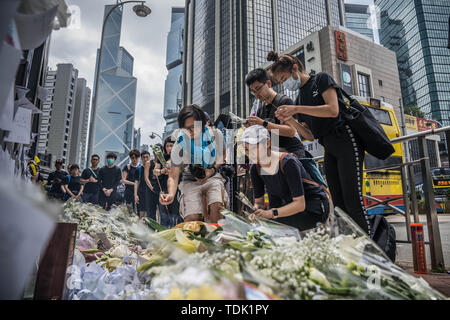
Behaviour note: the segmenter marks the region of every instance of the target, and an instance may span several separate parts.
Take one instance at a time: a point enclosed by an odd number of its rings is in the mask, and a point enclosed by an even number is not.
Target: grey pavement
[[[450,270],[450,214],[438,214],[439,227],[443,251],[445,265],[447,270]],[[385,218],[394,226],[396,233],[397,240],[407,240],[407,236],[405,222],[405,218],[400,215],[392,215]],[[410,244],[397,243],[397,261],[405,261],[412,262],[412,248]],[[420,222],[424,224],[425,241],[428,242],[428,232],[425,215],[420,215],[419,218]],[[425,245],[427,267],[430,268],[431,264],[429,245]],[[410,217],[413,221],[413,216]]]

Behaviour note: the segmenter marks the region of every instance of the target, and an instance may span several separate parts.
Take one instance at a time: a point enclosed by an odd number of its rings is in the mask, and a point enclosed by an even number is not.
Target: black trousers
[[[159,191],[151,191],[151,189],[146,187],[145,204],[147,215],[147,217],[149,217],[156,221],[156,212],[158,207],[159,201]]]
[[[337,130],[336,134],[331,134],[323,138],[323,142],[325,150],[324,162],[326,177],[328,183],[334,206],[344,210],[364,231],[370,235],[370,225],[367,213],[364,206],[362,192],[364,151],[356,137],[353,133],[348,125],[343,125],[345,126]]]
[[[329,203],[328,199],[325,194],[321,199],[314,199],[306,201],[306,207],[305,211],[289,216],[275,219],[275,221],[285,224],[289,226],[297,228],[301,231],[304,231],[316,228],[319,223],[325,223],[329,215]]]
[[[106,197],[106,196],[103,191],[100,190],[99,193],[99,205],[104,208],[104,209],[109,211],[111,209],[112,205],[116,204],[116,201],[118,197],[118,194],[116,190],[113,191],[109,197]]]

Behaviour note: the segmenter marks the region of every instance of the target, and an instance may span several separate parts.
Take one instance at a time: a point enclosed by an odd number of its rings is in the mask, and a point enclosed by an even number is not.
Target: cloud
[[[167,36],[170,29],[171,7],[184,7],[184,0],[160,0],[158,1],[146,1],[152,10],[151,15],[145,18],[137,17],[132,10],[133,4],[125,4],[122,19],[121,45],[134,57],[134,75],[137,79],[137,84],[135,128],[141,128],[142,134],[141,144],[150,144],[155,142],[148,137],[152,131],[162,135],[165,124],[163,116],[164,96],[164,87],[167,71],[165,67]],[[95,69],[96,53],[100,43],[101,31],[105,5],[116,3],[112,0],[65,0],[69,6],[74,5],[78,6],[80,11],[80,29],[67,28],[54,31],[51,38],[49,64],[54,69],[58,63],[72,63],[79,71],[79,77],[87,78],[89,88],[93,88],[93,84]]]

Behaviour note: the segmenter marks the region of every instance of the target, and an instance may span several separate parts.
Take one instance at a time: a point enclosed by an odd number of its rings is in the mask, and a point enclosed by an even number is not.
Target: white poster
[[[10,94],[11,88],[14,88],[14,81],[17,69],[20,62],[22,55],[22,51],[18,49],[13,47],[6,43],[3,43],[3,45],[0,49],[0,108],[0,114],[2,113],[5,107],[5,102],[7,98]],[[8,107],[10,105],[6,105]]]
[[[11,86],[9,93],[6,98],[2,105],[0,105],[0,129],[7,131],[9,131],[12,129],[12,125],[14,117],[14,86]]]
[[[19,34],[20,44],[23,50],[35,49],[41,45],[47,38],[50,34],[52,30],[53,26],[53,22],[55,18],[58,6],[56,6],[42,13],[36,14],[25,14],[17,13],[15,17],[16,26],[18,34]]]
[[[39,192],[36,186],[22,182],[23,186],[17,187],[17,183],[12,179],[3,179],[0,183],[0,203],[2,204],[0,226],[0,299],[4,300],[15,299],[21,299],[23,291],[32,272],[36,267],[36,261],[46,246],[47,242],[52,234],[54,223],[53,219],[40,208],[26,195],[30,192]]]
[[[29,109],[19,107],[16,112],[13,123],[12,128],[8,133],[4,140],[8,142],[12,142],[24,144],[30,144],[31,127],[31,123],[32,111]]]

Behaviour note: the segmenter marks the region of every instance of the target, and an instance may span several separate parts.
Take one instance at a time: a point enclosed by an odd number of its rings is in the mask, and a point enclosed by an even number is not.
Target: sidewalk
[[[420,277],[429,283],[431,287],[438,291],[450,299],[450,273],[431,273],[430,270],[428,274],[416,274],[412,271],[414,271],[412,262],[402,261],[397,261],[396,264],[410,274],[416,277]]]

